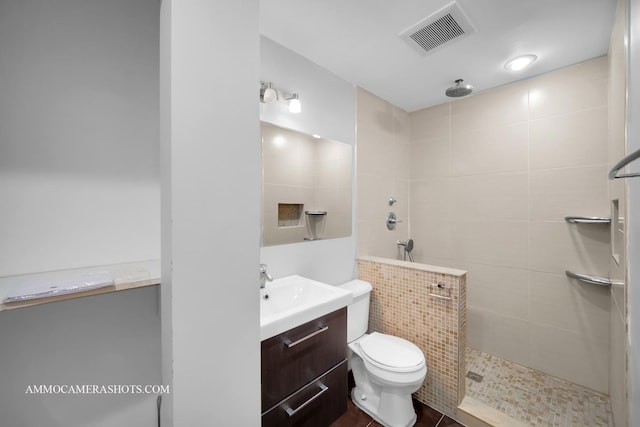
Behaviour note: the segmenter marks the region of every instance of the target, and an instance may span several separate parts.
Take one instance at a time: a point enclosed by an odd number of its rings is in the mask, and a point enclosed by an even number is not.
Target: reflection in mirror
[[[318,138],[271,124],[261,122],[262,140],[263,193],[262,200],[262,245],[265,246],[314,240],[351,236],[352,209],[352,147],[348,144],[322,138]]]

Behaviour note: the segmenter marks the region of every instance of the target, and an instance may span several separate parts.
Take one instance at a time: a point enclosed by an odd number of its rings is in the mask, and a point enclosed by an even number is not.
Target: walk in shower
[[[612,252],[610,223],[577,224],[565,221],[565,217],[612,217],[608,174],[611,163],[608,158],[610,113],[615,111],[609,97],[611,57],[600,57],[577,65],[419,111],[408,113],[359,88],[357,130],[367,134],[389,132],[380,118],[387,114],[386,123],[394,123],[392,147],[388,141],[358,138],[358,252],[402,260],[404,239],[410,236],[415,241],[411,253],[415,262],[467,270],[467,303],[466,398],[523,425],[610,426],[612,404],[609,397],[624,386],[616,382],[617,361],[624,348],[609,349],[610,334],[620,326],[611,320],[616,289],[586,283],[566,275],[566,271],[601,278],[610,278]],[[390,232],[383,224],[388,194],[396,195],[395,214],[403,220]],[[391,183],[379,189],[381,182]]]

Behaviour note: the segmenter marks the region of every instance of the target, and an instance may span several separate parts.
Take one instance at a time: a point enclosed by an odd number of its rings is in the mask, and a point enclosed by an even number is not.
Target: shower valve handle
[[[402,220],[398,220],[394,212],[389,212],[386,219],[386,225],[388,230],[394,230],[397,223],[399,223],[403,222]]]

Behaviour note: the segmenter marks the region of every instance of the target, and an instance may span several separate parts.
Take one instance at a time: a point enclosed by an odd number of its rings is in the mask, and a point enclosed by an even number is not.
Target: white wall
[[[258,25],[259,2],[255,0],[216,2],[198,0],[189,2],[164,0],[161,7],[161,143],[163,172],[162,231],[163,247],[162,268],[163,380],[172,385],[172,392],[164,407],[163,426],[258,426],[260,418],[259,262],[260,210],[260,159],[258,97],[259,43]]]
[[[4,208],[0,210],[0,276],[158,258],[159,252],[158,85],[158,0],[118,0],[106,2],[99,0],[26,0],[0,2],[0,76],[0,199]]]
[[[24,394],[29,385],[81,385],[85,384],[108,385],[151,385],[160,384],[160,324],[158,288],[152,287],[59,302],[9,311],[0,312],[0,340],[2,347],[0,354],[0,396],[1,426],[16,426],[113,427],[133,425],[144,427],[157,426],[156,395],[44,394]]]
[[[261,59],[260,66],[260,80],[272,82],[274,86],[289,93],[298,93],[302,104],[302,112],[298,114],[289,113],[285,104],[260,104],[260,118],[264,121],[309,134],[318,134],[323,137],[355,146],[355,94],[353,86],[303,57],[262,36],[260,48]],[[352,237],[265,247],[260,249],[260,260],[268,265],[269,271],[276,278],[294,274],[302,275],[331,284],[340,284],[355,277],[355,214],[352,218]],[[354,193],[356,185],[354,181]]]
[[[23,0],[0,2],[0,201],[0,276],[158,258],[160,247],[158,139],[158,0]],[[0,312],[0,412],[3,425],[22,426],[155,426],[155,396],[25,396],[26,384],[160,384],[160,336],[157,289],[149,288]]]

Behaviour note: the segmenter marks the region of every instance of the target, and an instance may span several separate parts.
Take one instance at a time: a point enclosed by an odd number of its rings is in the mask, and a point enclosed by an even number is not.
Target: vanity
[[[352,294],[339,288],[298,276],[288,276],[268,284],[261,291],[261,364],[262,427],[306,426],[313,427],[327,427],[345,412],[348,398],[347,373],[347,306],[352,300]]]
[[[353,300],[353,292],[293,274],[270,282],[260,289],[260,310],[262,426],[282,426],[327,427],[345,412],[348,398],[347,371],[347,307]],[[261,122],[262,152],[262,233],[261,246],[266,247],[286,244],[315,245],[325,240],[351,236],[353,195],[353,144],[348,144],[282,127],[272,123]]]

